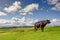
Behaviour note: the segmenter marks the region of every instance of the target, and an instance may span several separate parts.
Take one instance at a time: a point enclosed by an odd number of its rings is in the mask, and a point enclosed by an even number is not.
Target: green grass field
[[[44,32],[41,32],[41,30],[39,28],[37,32],[34,31],[34,28],[0,28],[0,40],[60,40],[60,27],[45,27]]]

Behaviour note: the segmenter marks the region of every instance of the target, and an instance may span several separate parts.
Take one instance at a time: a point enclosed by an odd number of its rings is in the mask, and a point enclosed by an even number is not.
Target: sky
[[[0,26],[31,26],[36,22],[42,20],[50,19],[52,23],[49,25],[60,25],[60,0],[0,0]]]

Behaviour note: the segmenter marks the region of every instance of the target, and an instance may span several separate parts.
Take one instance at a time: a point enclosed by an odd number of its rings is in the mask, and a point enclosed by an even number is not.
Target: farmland
[[[41,30],[39,28],[35,33],[34,28],[19,28],[21,27],[13,28],[0,28],[0,40],[60,40],[60,26],[55,26],[57,27],[45,27],[44,32],[41,32]]]

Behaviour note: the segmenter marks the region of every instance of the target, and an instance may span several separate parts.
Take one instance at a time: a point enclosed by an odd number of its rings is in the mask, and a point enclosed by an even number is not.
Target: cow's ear
[[[48,20],[50,20],[50,18],[45,18]]]

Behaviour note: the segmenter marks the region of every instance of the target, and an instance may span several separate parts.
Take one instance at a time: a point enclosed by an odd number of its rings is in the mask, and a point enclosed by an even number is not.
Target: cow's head
[[[51,23],[50,20],[46,20],[47,24]]]

